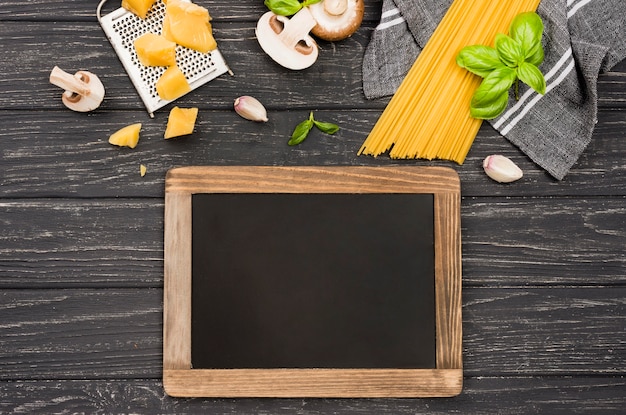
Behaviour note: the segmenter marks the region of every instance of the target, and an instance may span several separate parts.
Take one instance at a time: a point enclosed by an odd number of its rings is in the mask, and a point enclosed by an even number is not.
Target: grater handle
[[[101,20],[102,16],[101,15],[102,8],[107,1],[108,0],[101,0],[98,5],[96,9],[96,16],[99,22],[102,23]]]

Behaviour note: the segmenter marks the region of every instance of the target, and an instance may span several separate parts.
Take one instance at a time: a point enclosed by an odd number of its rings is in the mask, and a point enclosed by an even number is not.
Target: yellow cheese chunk
[[[193,133],[198,112],[198,108],[185,108],[173,107],[170,112],[166,129],[164,136],[165,139],[191,134]]]
[[[167,101],[177,99],[192,90],[185,76],[179,68],[175,65],[169,67],[162,75],[156,83],[156,91],[161,98]]]
[[[148,12],[157,0],[122,0],[121,6],[125,9],[128,10],[143,19],[147,18],[146,17]]]
[[[146,66],[170,66],[176,64],[176,44],[159,35],[152,33],[146,33],[135,40],[134,45],[139,61]]]
[[[212,34],[212,28],[209,22],[211,19],[207,9],[190,2],[186,2],[181,0],[169,0],[166,9],[166,22],[167,28],[164,28],[168,38],[180,45],[203,53],[206,53],[217,48],[217,44]]]
[[[162,36],[169,41],[174,42],[176,42],[171,32],[170,27],[169,19],[169,15],[166,13],[163,18],[161,36]]]
[[[135,148],[139,140],[139,135],[142,125],[141,123],[137,123],[126,126],[114,133],[109,137],[109,143],[114,145]]]

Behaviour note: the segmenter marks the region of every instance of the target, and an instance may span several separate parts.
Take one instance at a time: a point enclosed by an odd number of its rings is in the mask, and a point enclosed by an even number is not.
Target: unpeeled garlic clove
[[[267,113],[265,107],[256,98],[249,96],[240,96],[235,100],[234,104],[234,108],[237,113],[242,117],[248,120],[260,122],[267,122],[268,120]]]
[[[483,167],[487,175],[494,180],[501,183],[509,183],[520,179],[523,175],[522,171],[515,163],[505,156],[499,155],[490,155],[485,158],[483,162]]]

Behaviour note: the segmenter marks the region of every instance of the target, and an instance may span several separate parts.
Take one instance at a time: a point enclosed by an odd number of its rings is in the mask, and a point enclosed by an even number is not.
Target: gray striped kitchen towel
[[[542,0],[537,11],[544,21],[544,39],[545,58],[540,67],[546,78],[547,92],[543,97],[520,83],[520,97],[518,101],[511,97],[507,108],[503,114],[490,122],[493,127],[559,181],[563,179],[590,142],[597,119],[597,80],[600,73],[605,72],[626,57],[626,0]],[[383,0],[381,19],[373,34],[365,53],[363,64],[363,90],[368,99],[380,98],[394,93],[453,0]]]

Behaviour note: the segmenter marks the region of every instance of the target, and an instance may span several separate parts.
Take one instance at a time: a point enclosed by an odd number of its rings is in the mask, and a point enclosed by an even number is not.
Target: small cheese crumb
[[[145,165],[141,164],[140,167],[140,173],[141,177],[145,176],[147,169]]]

